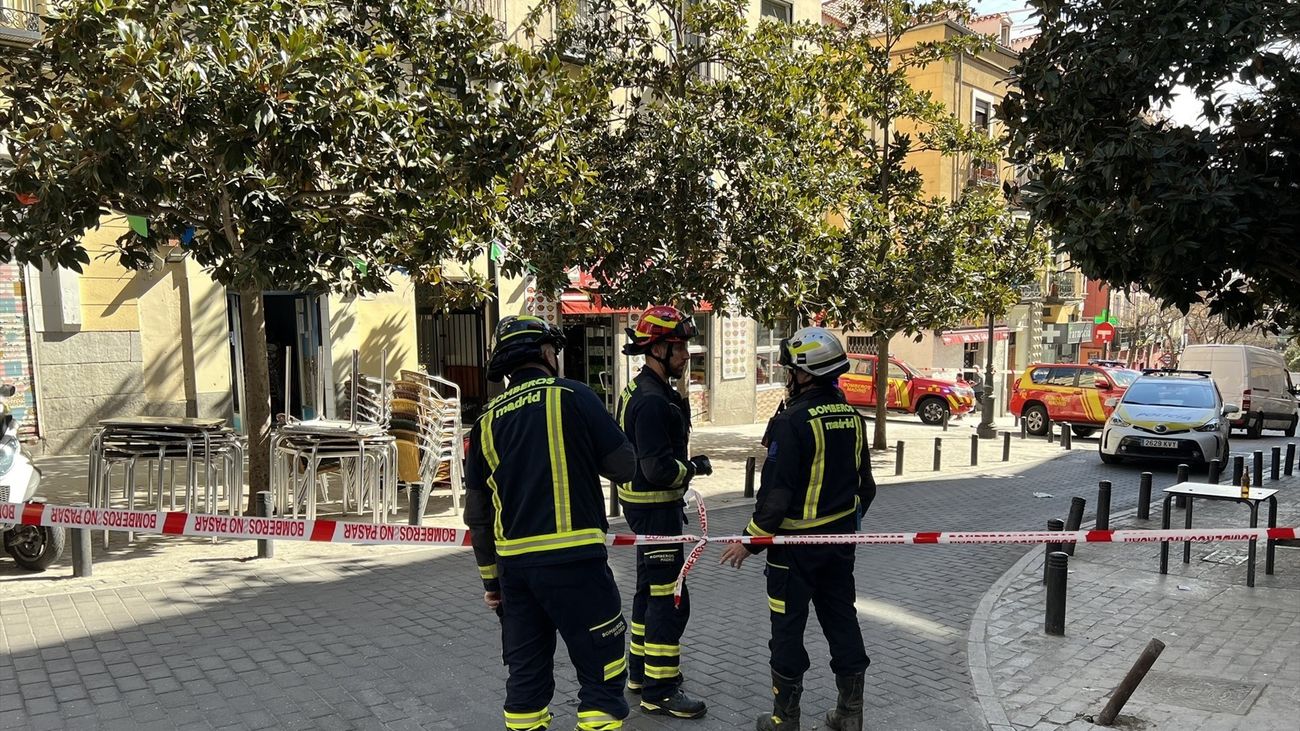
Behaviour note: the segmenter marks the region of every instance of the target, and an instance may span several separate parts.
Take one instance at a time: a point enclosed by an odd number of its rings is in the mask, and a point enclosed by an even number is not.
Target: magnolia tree
[[[279,2],[139,0],[61,0],[50,5],[43,39],[32,47],[0,56],[9,103],[0,110],[0,134],[7,154],[0,163],[0,220],[8,236],[0,240],[0,258],[78,269],[89,261],[82,236],[108,216],[126,213],[136,223],[116,242],[116,256],[126,268],[154,267],[161,246],[176,244],[240,299],[251,483],[255,492],[267,484],[270,403],[262,291],[268,289],[356,292],[384,290],[393,267],[404,266],[415,278],[434,279],[443,260],[471,258],[482,250],[521,154],[547,141],[566,114],[566,79],[556,65],[504,44],[490,18],[450,11],[446,0],[283,0]]]

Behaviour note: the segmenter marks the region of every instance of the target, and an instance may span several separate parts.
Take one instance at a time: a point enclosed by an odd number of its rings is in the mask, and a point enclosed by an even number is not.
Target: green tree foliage
[[[1122,288],[1134,283],[1185,313],[1200,301],[1232,325],[1244,326],[1263,319],[1286,325],[1300,320],[1300,208],[1295,204],[1300,187],[1300,79],[1294,44],[1300,34],[1300,4],[1271,0],[1219,0],[1210,3],[1173,0],[1029,0],[1038,12],[1039,37],[1023,55],[1015,73],[1020,92],[1009,94],[1002,106],[1018,161],[1033,166],[1038,183],[1025,192],[1034,216],[1054,228],[1056,241],[1087,274]],[[1202,118],[1196,125],[1168,118],[1167,108],[1181,85],[1198,105]]]
[[[261,290],[268,289],[361,292],[385,289],[391,268],[402,265],[418,278],[437,279],[442,260],[476,256],[490,232],[518,157],[553,135],[554,120],[566,116],[559,66],[503,44],[491,19],[450,11],[447,0],[315,0],[174,2],[170,0],[64,0],[53,4],[41,42],[3,57],[6,105],[0,112],[0,134],[8,154],[0,164],[0,223],[8,236],[0,241],[0,258],[78,269],[89,260],[81,238],[106,216],[118,213],[146,218],[148,231],[129,231],[117,241],[116,255],[126,268],[152,267],[160,246],[178,244],[219,282],[240,295],[243,325],[251,485],[265,488],[270,408]]]

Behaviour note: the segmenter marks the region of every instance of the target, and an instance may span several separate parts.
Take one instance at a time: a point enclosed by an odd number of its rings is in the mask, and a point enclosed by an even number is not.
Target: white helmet
[[[818,327],[806,327],[798,331],[791,337],[782,341],[780,355],[780,365],[800,370],[817,377],[836,376],[848,370],[849,361],[845,351],[839,340],[826,329]]]

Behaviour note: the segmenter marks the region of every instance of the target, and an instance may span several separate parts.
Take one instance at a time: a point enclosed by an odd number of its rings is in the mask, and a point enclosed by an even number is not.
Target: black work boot
[[[803,689],[800,677],[788,678],[773,671],[772,678],[774,699],[773,704],[773,712],[759,717],[756,724],[757,731],[800,731],[800,701]]]
[[[865,679],[865,671],[850,675],[836,675],[836,682],[838,693],[837,707],[826,716],[826,725],[835,731],[860,731],[863,727],[863,698]]]
[[[706,716],[707,706],[703,701],[689,697],[679,688],[667,699],[655,703],[643,697],[640,706],[642,711],[647,714],[668,716],[683,719],[698,719]]]

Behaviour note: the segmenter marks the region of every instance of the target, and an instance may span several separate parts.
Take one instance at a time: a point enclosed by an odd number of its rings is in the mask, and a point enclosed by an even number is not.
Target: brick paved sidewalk
[[[1159,575],[1159,544],[1080,545],[1069,565],[1066,637],[1048,637],[1043,631],[1042,548],[1030,552],[991,589],[972,623],[970,660],[976,687],[993,728],[1039,731],[1101,729],[1088,721],[1104,707],[1113,689],[1151,638],[1159,638],[1168,646],[1121,716],[1125,728],[1200,731],[1294,729],[1300,704],[1300,548],[1278,547],[1275,575],[1264,575],[1264,545],[1259,546],[1256,588],[1245,587],[1246,543],[1193,544],[1191,564],[1183,565],[1181,544],[1170,545],[1170,574]],[[1195,505],[1197,527],[1243,527],[1248,519],[1242,506],[1201,501]],[[1280,489],[1279,525],[1300,525],[1300,481],[1265,484]],[[1112,521],[1114,527],[1157,528],[1160,524],[1158,497],[1150,521]],[[1182,527],[1181,512],[1175,508],[1174,526]]]

